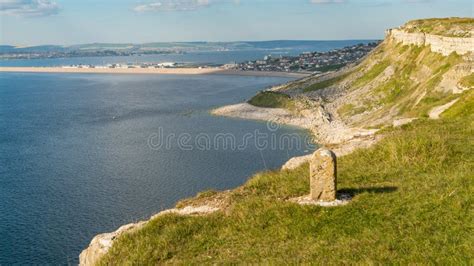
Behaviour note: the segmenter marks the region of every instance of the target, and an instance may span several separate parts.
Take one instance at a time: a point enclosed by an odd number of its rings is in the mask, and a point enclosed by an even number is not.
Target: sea
[[[95,235],[116,230],[121,225],[146,219],[162,210],[173,207],[179,200],[193,196],[202,191],[231,189],[243,184],[256,172],[278,168],[290,158],[310,153],[317,147],[307,132],[301,129],[262,121],[252,121],[214,116],[209,113],[212,108],[246,101],[257,92],[270,86],[288,82],[290,78],[212,75],[147,75],[81,74],[28,73],[0,73],[0,265],[21,264],[77,264],[79,255]],[[255,51],[252,55],[238,55],[224,53],[186,54],[179,58],[168,55],[138,57],[143,61],[167,61],[224,63],[228,61],[253,60],[268,52]],[[0,65],[29,66],[46,66],[107,61],[105,63],[128,62],[129,58],[110,58],[80,58],[1,61]]]

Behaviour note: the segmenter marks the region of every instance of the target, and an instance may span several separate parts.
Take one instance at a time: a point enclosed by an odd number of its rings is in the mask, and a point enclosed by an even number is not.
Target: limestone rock
[[[177,208],[165,210],[151,217],[150,220],[124,225],[114,232],[101,234],[94,237],[90,244],[86,249],[82,251],[79,257],[79,266],[92,266],[97,264],[103,256],[107,254],[116,239],[126,233],[130,233],[144,227],[148,222],[165,214],[188,215],[206,215],[218,211],[220,208],[204,205],[202,206],[187,206],[184,208],[179,209]]]
[[[312,155],[313,154],[307,154],[309,155],[297,156],[299,157],[294,157],[290,159],[283,165],[281,169],[284,170],[292,170],[297,168],[303,164],[307,162],[311,159]]]
[[[100,260],[109,250],[112,246],[113,242],[122,234],[131,232],[139,229],[143,227],[146,223],[142,221],[142,222],[128,224],[120,227],[119,229],[114,232],[101,234],[94,237],[90,244],[88,248],[82,251],[79,257],[79,265],[84,266],[89,266],[96,265]]]
[[[474,38],[470,37],[465,38],[461,37],[448,37],[429,34],[418,32],[411,33],[407,32],[402,29],[391,29],[386,32],[387,37],[390,37],[396,41],[404,44],[405,45],[430,46],[432,52],[440,53],[445,56],[447,56],[454,52],[460,55],[463,55],[474,52]]]
[[[336,159],[336,155],[331,151],[327,149],[319,148],[313,155],[310,162],[310,188],[311,192],[310,195],[312,200],[327,201],[332,201],[336,200],[337,183]]]

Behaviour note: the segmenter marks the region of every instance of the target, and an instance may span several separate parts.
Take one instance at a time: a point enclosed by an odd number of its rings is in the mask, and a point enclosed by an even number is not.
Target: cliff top
[[[410,21],[403,26],[401,28],[408,32],[419,32],[450,37],[472,37],[473,30],[474,26],[474,18],[462,18],[454,17],[452,18],[439,18],[423,19]]]

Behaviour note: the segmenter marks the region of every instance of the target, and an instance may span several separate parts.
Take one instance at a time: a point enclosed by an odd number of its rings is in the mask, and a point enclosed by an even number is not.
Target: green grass
[[[390,65],[390,61],[383,61],[375,65],[368,71],[354,82],[353,85],[357,87],[365,85],[376,78],[377,77]]]
[[[444,74],[455,66],[463,62],[463,58],[454,53],[448,56],[443,56],[440,54],[431,52],[429,47],[421,47],[404,45],[389,43],[385,43],[379,48],[386,51],[377,58],[379,62],[369,69],[351,85],[354,87],[361,87],[367,85],[380,75],[387,66],[387,63],[393,67],[393,73],[385,82],[373,83],[374,87],[369,94],[365,96],[364,100],[368,106],[377,106],[382,107],[372,114],[372,119],[385,116],[395,108],[400,116],[411,117],[426,117],[428,112],[434,107],[447,103],[457,96],[447,93],[441,93],[437,88],[443,78]],[[345,115],[355,114],[350,112]],[[427,71],[431,73],[426,74]]]
[[[465,87],[466,88],[473,89],[474,87],[474,73],[471,74],[462,78],[460,81],[461,86]]]
[[[346,78],[351,73],[346,73],[333,78],[328,79],[314,84],[303,89],[303,92],[309,92],[318,90],[323,89],[329,87]]]
[[[355,115],[360,114],[366,111],[368,107],[369,106],[361,106],[357,107],[352,104],[345,104],[337,110],[339,115],[342,117],[345,116]]]
[[[471,90],[464,92],[462,96],[459,98],[458,102],[449,109],[442,113],[442,117],[452,119],[465,120],[469,123],[469,118],[470,116],[471,118],[474,113],[474,90]],[[472,119],[470,122],[472,127]]]
[[[267,91],[263,91],[265,92],[260,92],[247,102],[249,103],[249,104],[260,107],[273,108],[280,108],[293,109],[294,105],[294,103],[290,96],[287,95],[282,93]]]
[[[407,23],[405,27],[409,32],[420,32],[437,35],[440,35],[448,37],[470,37],[471,33],[470,32],[474,26],[474,18],[460,18],[454,17],[452,18],[440,18],[426,19],[414,20]]]
[[[230,205],[225,211],[202,217],[184,217],[168,215],[155,219],[141,230],[120,237],[100,264],[127,264],[144,265],[166,263],[180,264],[197,263],[229,264],[234,263],[296,263],[341,264],[361,263],[368,264],[472,264],[474,260],[474,216],[473,212],[474,176],[474,130],[473,93],[465,93],[460,101],[445,113],[442,120],[432,121],[423,119],[400,128],[384,130],[386,137],[372,148],[358,151],[338,159],[338,190],[353,194],[353,200],[349,205],[333,208],[325,208],[313,206],[302,206],[284,201],[289,198],[306,194],[309,190],[308,164],[291,171],[270,171],[257,174],[241,188],[231,192]],[[207,197],[213,197],[216,193],[203,193],[197,200]]]
[[[407,83],[406,85],[407,80],[393,78],[375,88],[375,92],[381,92],[385,94],[385,96],[382,101],[382,103],[387,104],[391,104],[395,102],[398,97],[402,96],[401,92],[405,89],[407,88]]]
[[[342,116],[343,116],[352,112],[352,110],[356,107],[352,104],[346,104],[342,106],[337,110],[339,115]]]

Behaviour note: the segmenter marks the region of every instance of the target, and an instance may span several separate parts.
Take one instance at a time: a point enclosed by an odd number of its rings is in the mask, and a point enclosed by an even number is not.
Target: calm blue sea
[[[114,230],[121,225],[142,219],[172,206],[179,200],[208,189],[224,190],[241,185],[254,173],[261,170],[277,168],[289,158],[309,152],[310,146],[263,146],[247,138],[247,146],[243,140],[245,136],[266,135],[269,143],[273,137],[279,141],[283,135],[303,141],[308,137],[302,130],[288,127],[274,128],[263,122],[248,121],[211,116],[208,111],[214,107],[243,101],[267,86],[288,81],[288,79],[271,77],[207,76],[185,76],[44,74],[1,73],[0,78],[0,264],[54,264],[77,263],[80,251],[86,247],[94,235]],[[233,137],[238,148],[227,147],[221,142],[223,134]],[[161,144],[160,136],[169,137],[170,141]]]

